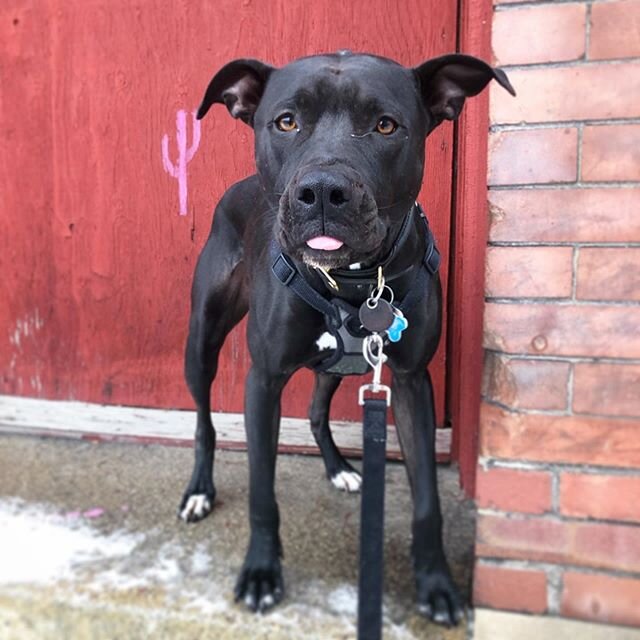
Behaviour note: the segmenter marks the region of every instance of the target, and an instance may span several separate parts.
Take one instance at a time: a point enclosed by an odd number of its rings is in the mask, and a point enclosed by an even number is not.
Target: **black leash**
[[[361,491],[360,558],[359,567],[358,640],[380,640],[382,636],[382,606],[384,563],[384,502],[385,480],[387,400],[368,398],[364,400],[363,437],[363,479]]]
[[[359,405],[364,406],[363,425],[363,465],[361,495],[360,553],[359,574],[358,625],[358,640],[380,640],[382,636],[382,604],[384,569],[384,510],[386,443],[387,427],[386,423],[387,411],[392,392],[388,386],[381,384],[382,368],[386,358],[383,352],[384,341],[379,334],[374,334],[365,339],[363,355],[373,369],[373,380],[371,384],[361,385],[359,392]],[[365,398],[367,392],[374,394],[384,394],[383,399]]]

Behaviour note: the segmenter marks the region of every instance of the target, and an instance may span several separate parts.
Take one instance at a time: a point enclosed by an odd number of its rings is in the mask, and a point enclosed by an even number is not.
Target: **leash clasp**
[[[386,404],[389,405],[391,398],[391,389],[387,385],[365,384],[360,387],[359,392],[359,405],[363,406],[365,402],[365,392],[369,391],[374,394],[379,393],[386,393]]]
[[[368,363],[373,369],[373,383],[362,385],[359,390],[358,401],[360,406],[363,406],[365,401],[365,392],[369,392],[374,394],[383,393],[386,395],[386,402],[389,406],[391,399],[391,390],[388,386],[381,383],[381,377],[383,365],[387,359],[383,352],[383,339],[379,333],[374,333],[363,339],[363,356]]]

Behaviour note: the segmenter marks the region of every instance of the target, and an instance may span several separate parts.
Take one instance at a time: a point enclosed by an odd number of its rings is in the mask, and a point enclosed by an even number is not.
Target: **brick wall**
[[[565,2],[496,0],[493,27],[494,62],[506,70],[519,96],[515,100],[499,88],[492,92],[489,168],[490,235],[486,269],[485,364],[477,490],[479,512],[474,597],[476,606],[587,619],[626,625],[640,625],[640,0]]]

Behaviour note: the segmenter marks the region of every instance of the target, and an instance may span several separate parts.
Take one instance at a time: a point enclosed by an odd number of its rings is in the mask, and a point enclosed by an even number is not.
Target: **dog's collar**
[[[278,243],[274,240],[270,248],[272,270],[277,279],[284,285],[293,289],[300,297],[317,310],[340,323],[335,306],[330,299],[341,299],[352,305],[359,305],[367,298],[378,283],[378,273],[379,265],[383,267],[385,282],[390,285],[398,296],[403,298],[403,303],[421,296],[421,292],[415,290],[419,274],[425,270],[430,274],[434,274],[440,266],[440,255],[422,207],[417,202],[406,216],[393,247],[382,262],[371,267],[354,271],[342,269],[329,272],[338,284],[338,291],[334,290],[313,268],[305,265],[300,269],[293,260],[282,251]],[[402,266],[395,272],[393,268],[396,257],[402,257],[402,250],[415,226],[411,223],[416,215],[422,220],[426,229],[426,249],[422,260],[418,262],[413,260],[406,266]]]
[[[430,252],[429,261],[438,260],[437,264],[429,264],[428,268],[434,267],[433,271],[437,270],[439,263],[439,256],[425,215],[420,205],[416,202],[405,217],[391,249],[381,261],[357,270],[345,269],[334,269],[329,271],[328,278],[312,267],[305,265],[300,269],[307,272],[307,278],[318,289],[335,297],[343,299],[353,304],[358,305],[367,298],[378,283],[379,270],[382,266],[385,281],[398,297],[402,297],[408,293],[414,281],[419,262],[410,259],[407,247],[414,238],[416,230],[416,220],[421,219],[427,230],[427,245],[433,246],[434,250]]]
[[[379,270],[381,266],[388,282],[398,277],[401,273],[396,274],[390,273],[390,266],[394,259],[406,243],[409,238],[412,227],[411,223],[416,212],[424,218],[424,214],[419,204],[416,202],[411,208],[404,218],[402,225],[390,250],[384,259],[371,266],[363,268],[351,269],[334,269],[330,271],[330,275],[336,282],[338,286],[338,291],[344,287],[352,286],[355,284],[377,285]]]

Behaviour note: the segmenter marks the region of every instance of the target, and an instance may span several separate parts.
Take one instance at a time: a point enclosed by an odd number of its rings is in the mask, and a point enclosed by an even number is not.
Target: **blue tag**
[[[408,322],[404,316],[397,313],[393,322],[391,326],[386,331],[390,341],[394,343],[400,341],[402,336],[402,332],[408,327]]]

